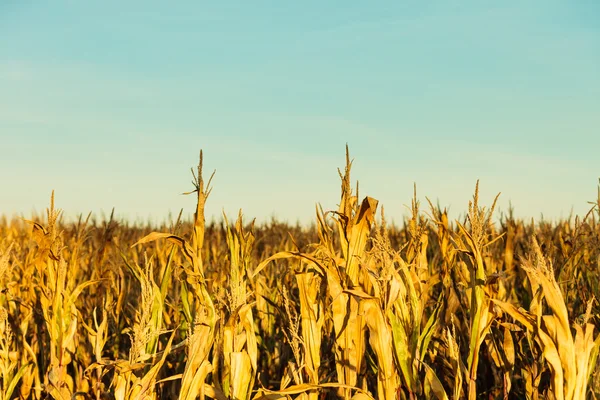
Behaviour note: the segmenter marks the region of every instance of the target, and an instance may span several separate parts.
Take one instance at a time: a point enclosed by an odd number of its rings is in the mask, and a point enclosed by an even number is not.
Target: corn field
[[[337,210],[316,209],[314,222],[309,229],[272,222],[259,226],[242,218],[207,224],[204,207],[209,198],[212,177],[204,176],[202,153],[197,169],[193,169],[192,195],[197,198],[193,221],[175,220],[171,226],[139,226],[109,218],[101,222],[85,216],[66,224],[52,194],[46,215],[28,220],[4,217],[0,222],[0,399],[216,399],[220,400],[425,399],[546,399],[567,400],[600,398],[600,371],[596,370],[600,338],[600,190],[587,215],[555,223],[516,219],[512,213],[495,213],[495,203],[480,205],[478,182],[464,219],[450,221],[446,210],[429,202],[420,204],[416,191],[403,226],[387,225],[383,208],[374,197],[360,197],[350,177],[352,163],[346,150],[346,164],[340,171],[341,191]]]

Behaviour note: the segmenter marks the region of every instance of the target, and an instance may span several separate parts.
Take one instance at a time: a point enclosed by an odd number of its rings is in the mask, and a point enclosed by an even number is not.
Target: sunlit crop
[[[401,227],[388,224],[380,202],[370,196],[359,198],[352,185],[350,156],[340,173],[341,193],[337,210],[324,210],[317,205],[313,227],[303,228],[273,222],[259,225],[240,215],[236,221],[206,224],[204,213],[213,180],[204,181],[202,152],[191,192],[198,199],[193,221],[174,220],[172,226],[138,226],[110,218],[104,222],[83,216],[75,223],[64,223],[53,192],[46,215],[25,220],[4,218],[0,223],[0,399],[277,399],[319,400],[324,399],[595,399],[600,393],[600,374],[596,369],[600,343],[598,298],[600,294],[600,190],[587,215],[555,223],[516,219],[511,212],[499,215],[494,204],[480,205],[478,182],[464,219],[450,221],[446,210],[429,203],[425,209],[414,194],[410,215]]]

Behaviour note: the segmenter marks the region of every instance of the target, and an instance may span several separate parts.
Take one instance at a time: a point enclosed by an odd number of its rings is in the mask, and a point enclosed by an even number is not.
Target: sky
[[[427,198],[449,208],[454,219],[464,213],[479,178],[482,204],[489,204],[500,191],[499,210],[506,211],[511,203],[517,216],[552,219],[585,213],[597,196],[600,162],[600,4],[597,0],[466,1],[230,1],[208,2],[199,0],[153,1],[0,0],[0,214],[30,216],[47,208],[51,191],[56,191],[56,204],[70,217],[91,211],[100,216],[114,208],[117,216],[134,221],[166,221],[183,207],[185,216],[194,212],[194,197],[180,194],[192,189],[190,168],[197,164],[199,150],[203,148],[206,174],[217,170],[207,208],[208,219],[237,214],[240,207],[247,218],[311,223],[317,202],[327,211],[339,203],[340,184],[337,167],[343,167],[346,143],[354,160],[352,180],[360,182],[360,195],[378,198],[388,217],[400,223],[411,200],[414,182],[421,202]]]

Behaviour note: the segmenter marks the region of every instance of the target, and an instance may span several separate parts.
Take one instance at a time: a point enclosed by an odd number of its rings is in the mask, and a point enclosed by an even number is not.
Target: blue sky
[[[310,222],[317,201],[330,210],[339,201],[339,181],[336,168],[344,165],[344,146],[348,142],[362,194],[375,197],[385,205],[386,214],[400,221],[417,182],[419,198],[438,200],[457,217],[465,210],[477,179],[481,180],[482,199],[487,203],[500,191],[500,208],[505,210],[511,200],[518,216],[553,218],[586,211],[597,192],[600,164],[600,1],[354,1],[251,1],[236,2],[107,0],[102,2],[5,0],[0,3],[0,214],[29,214],[45,209],[52,188],[68,216],[115,207],[120,217],[161,220],[183,208],[192,213],[194,200],[179,193],[190,190],[190,167],[196,163],[199,149],[204,149],[206,170],[217,169],[207,214],[235,214],[240,207],[246,216],[265,220],[274,215],[284,220]]]

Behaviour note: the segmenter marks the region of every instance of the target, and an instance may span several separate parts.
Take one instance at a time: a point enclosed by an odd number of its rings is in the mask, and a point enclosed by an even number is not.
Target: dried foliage
[[[350,155],[346,149],[346,164],[341,174],[341,195],[338,210],[325,211],[317,207],[315,224],[308,229],[272,221],[266,224],[244,223],[241,211],[236,222],[206,223],[204,213],[212,178],[204,183],[202,152],[197,170],[192,170],[196,207],[193,221],[183,222],[180,217],[172,226],[141,226],[115,221],[112,213],[105,222],[83,217],[75,223],[62,223],[52,195],[46,217],[0,221],[0,399],[206,399],[432,399],[595,399],[600,393],[600,371],[596,370],[599,347],[600,192],[588,215],[554,223],[516,220],[511,211],[498,219],[494,214],[497,197],[489,208],[481,207],[478,182],[465,219],[450,222],[447,211],[429,202],[429,209],[423,213],[415,191],[404,226],[389,226],[377,200],[352,190]]]

